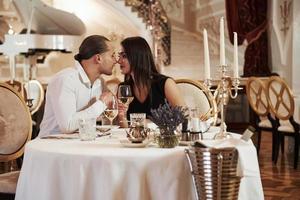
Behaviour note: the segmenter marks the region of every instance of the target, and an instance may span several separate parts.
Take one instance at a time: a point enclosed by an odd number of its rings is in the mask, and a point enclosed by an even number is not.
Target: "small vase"
[[[173,148],[178,145],[179,141],[179,139],[177,135],[173,134],[162,134],[158,135],[156,139],[159,146],[159,147],[164,148]]]

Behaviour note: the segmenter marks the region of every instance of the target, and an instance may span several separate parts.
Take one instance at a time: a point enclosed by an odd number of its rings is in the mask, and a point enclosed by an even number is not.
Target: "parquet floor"
[[[276,165],[272,163],[271,156],[272,143],[271,137],[271,133],[266,132],[262,134],[261,149],[259,157],[259,162],[261,174],[263,188],[265,197],[266,200],[291,200],[300,199],[300,163],[298,163],[298,168],[296,171],[293,167],[293,156],[288,154],[286,149],[283,157],[280,153],[278,161]]]

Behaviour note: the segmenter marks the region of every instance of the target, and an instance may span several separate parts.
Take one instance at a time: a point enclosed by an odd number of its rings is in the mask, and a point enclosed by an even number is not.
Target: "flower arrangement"
[[[150,118],[161,130],[161,135],[171,135],[175,135],[175,131],[179,124],[181,124],[187,117],[188,116],[187,111],[189,109],[178,106],[170,106],[166,99],[165,104],[161,105],[156,109],[151,109],[152,118],[151,116]]]

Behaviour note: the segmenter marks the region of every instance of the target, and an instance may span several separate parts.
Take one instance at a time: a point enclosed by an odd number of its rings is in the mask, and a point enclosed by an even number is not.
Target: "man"
[[[86,38],[80,46],[78,54],[73,57],[78,61],[74,68],[67,68],[57,73],[48,84],[46,96],[46,102],[44,115],[40,127],[39,137],[41,137],[49,134],[66,133],[71,133],[79,128],[79,119],[87,117],[98,117],[106,108],[109,97],[113,94],[104,91],[106,87],[99,77],[102,74],[111,75],[113,67],[116,62],[112,45],[107,38],[97,35],[93,35]]]

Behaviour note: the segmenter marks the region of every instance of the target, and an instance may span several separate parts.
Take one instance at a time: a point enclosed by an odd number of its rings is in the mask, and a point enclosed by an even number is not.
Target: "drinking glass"
[[[105,111],[104,112],[105,117],[110,121],[110,126],[112,126],[113,121],[118,114],[118,102],[116,97],[115,96],[111,96],[109,102]]]
[[[118,87],[118,91],[117,95],[119,100],[128,107],[131,102],[133,99],[134,98],[132,93],[130,85],[121,85]]]
[[[146,127],[146,113],[130,113],[130,118],[131,126],[141,126]]]
[[[95,140],[96,136],[96,118],[83,118],[79,120],[79,136],[81,140],[86,141]]]

